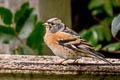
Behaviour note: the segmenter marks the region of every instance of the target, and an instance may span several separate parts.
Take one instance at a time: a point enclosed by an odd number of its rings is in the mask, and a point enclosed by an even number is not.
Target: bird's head
[[[48,20],[43,24],[48,32],[48,29],[51,33],[55,33],[61,31],[62,31],[66,28],[65,25],[60,19],[56,18],[52,18]]]

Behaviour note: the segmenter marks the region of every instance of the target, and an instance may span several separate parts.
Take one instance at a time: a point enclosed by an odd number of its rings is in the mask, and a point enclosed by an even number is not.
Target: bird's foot
[[[72,64],[78,64],[78,59],[75,59]]]
[[[68,63],[63,63],[69,59],[65,59],[65,60],[55,63],[56,64],[66,64]]]

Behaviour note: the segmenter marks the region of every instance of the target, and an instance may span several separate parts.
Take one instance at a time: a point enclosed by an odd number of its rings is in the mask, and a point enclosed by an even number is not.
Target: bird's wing
[[[90,54],[95,56],[96,55],[102,56],[100,57],[104,57],[105,56],[101,54],[96,52],[96,53],[95,52],[93,49],[93,46],[90,44],[85,40],[79,36],[76,32],[71,29],[67,27],[66,27],[63,32],[68,34],[72,36],[74,35],[75,36],[71,39],[72,38],[67,39],[63,39],[58,41],[59,43],[60,44],[64,46],[69,47],[69,48],[74,50],[81,51],[81,50],[84,51],[88,51],[88,53],[92,53]],[[96,54],[95,55],[94,54],[94,53]]]
[[[93,46],[87,42],[87,41],[83,39],[78,36],[77,37],[70,39],[64,39],[58,40],[58,43],[63,46],[73,50],[76,51],[85,53],[89,53],[94,56],[98,55],[99,56],[103,57],[105,56],[101,54],[96,52],[93,50]]]

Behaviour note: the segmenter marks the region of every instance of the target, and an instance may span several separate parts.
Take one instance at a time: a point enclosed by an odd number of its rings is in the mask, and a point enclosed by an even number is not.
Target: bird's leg
[[[76,58],[73,62],[74,63],[78,63],[78,59],[82,58],[80,56]]]
[[[76,59],[72,62],[74,63],[78,63],[78,60],[77,62],[78,59]]]
[[[63,62],[68,60],[69,59],[65,59],[61,61],[55,64],[63,64]]]

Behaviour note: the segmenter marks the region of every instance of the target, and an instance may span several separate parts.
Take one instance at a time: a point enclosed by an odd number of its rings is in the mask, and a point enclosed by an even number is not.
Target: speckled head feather
[[[59,24],[63,22],[59,19],[57,18],[56,18],[52,18],[46,21],[49,23]]]
[[[46,24],[47,22],[50,26],[50,29],[51,33],[55,33],[61,31],[63,31],[66,27],[64,23],[62,23],[62,21],[60,19],[56,18],[52,18],[46,21]]]

